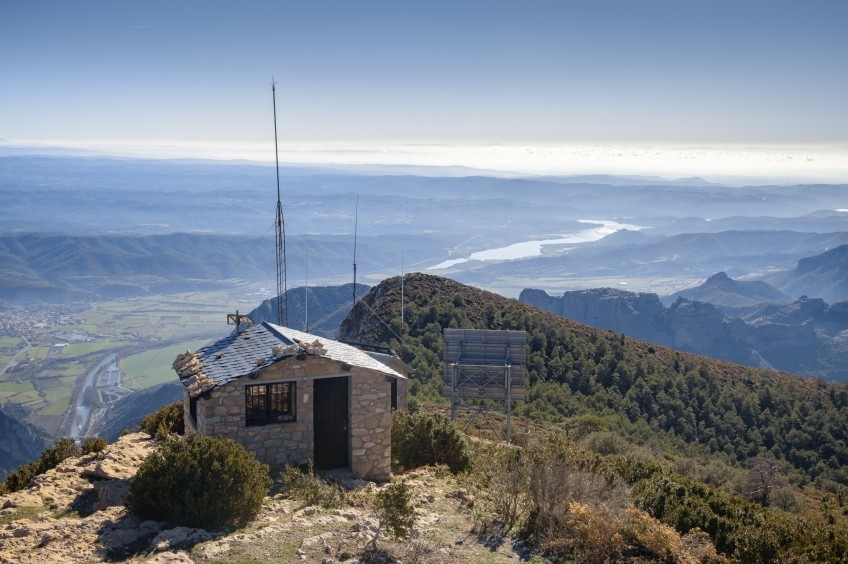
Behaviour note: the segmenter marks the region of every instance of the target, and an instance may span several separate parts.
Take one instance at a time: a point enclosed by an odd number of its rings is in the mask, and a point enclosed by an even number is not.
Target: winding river
[[[640,226],[625,224],[610,220],[596,220],[580,219],[581,223],[591,224],[596,226],[554,239],[534,240],[517,243],[507,246],[472,253],[466,258],[449,259],[427,269],[428,270],[444,269],[473,260],[479,261],[512,260],[542,256],[542,248],[546,245],[560,245],[585,243],[599,240],[622,229],[637,230],[643,229]]]

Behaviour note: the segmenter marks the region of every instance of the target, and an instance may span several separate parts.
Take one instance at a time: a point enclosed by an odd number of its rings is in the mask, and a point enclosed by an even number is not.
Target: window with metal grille
[[[246,414],[246,426],[252,426],[264,425],[271,423],[295,421],[295,382],[276,383],[245,386]]]

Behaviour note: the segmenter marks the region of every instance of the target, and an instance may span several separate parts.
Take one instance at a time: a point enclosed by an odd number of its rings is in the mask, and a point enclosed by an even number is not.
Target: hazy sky
[[[841,159],[848,144],[848,0],[413,0],[186,1],[0,0],[0,138],[12,143],[105,143],[263,147],[273,140],[270,82],[276,76],[280,141],[286,147],[358,146],[495,144],[545,146],[723,146],[780,145],[827,151]]]

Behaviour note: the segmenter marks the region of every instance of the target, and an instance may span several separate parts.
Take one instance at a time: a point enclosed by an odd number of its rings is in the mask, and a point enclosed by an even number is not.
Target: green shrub
[[[144,417],[140,424],[140,429],[151,436],[161,440],[171,434],[184,435],[185,431],[184,424],[183,402],[179,401],[162,407]]]
[[[549,434],[535,439],[525,451],[528,515],[524,523],[523,532],[526,537],[548,552],[563,557],[570,555],[574,551],[598,550],[609,558],[615,550],[606,544],[609,531],[601,527],[612,527],[624,514],[629,503],[629,492],[620,479],[604,475],[597,455],[580,451],[573,443],[559,435]],[[572,534],[586,537],[574,546],[569,538]],[[576,518],[578,513],[587,519]],[[600,544],[590,550],[596,542]]]
[[[39,459],[28,464],[20,466],[17,470],[8,475],[4,483],[4,489],[8,492],[13,492],[21,490],[27,487],[32,478],[58,466],[64,460],[71,457],[80,456],[81,452],[74,439],[65,437],[59,439],[50,447],[43,452]]]
[[[97,437],[86,437],[81,444],[81,451],[83,455],[93,454],[102,452],[108,445],[108,441],[106,439]]]
[[[393,481],[377,493],[377,510],[380,517],[379,527],[371,543],[371,548],[376,550],[376,543],[384,528],[395,538],[407,538],[414,524],[414,513],[415,509],[412,499],[412,489],[406,481],[400,481]]]
[[[233,440],[191,434],[187,439],[171,437],[165,440],[158,451],[153,452],[144,460],[132,482],[125,504],[131,512],[152,519],[171,522],[182,525],[203,528],[245,524],[257,515],[266,492],[271,483],[267,466],[257,461],[254,456]]]
[[[316,504],[326,508],[332,508],[342,506],[345,500],[345,490],[336,482],[327,480],[315,473],[313,461],[309,460],[306,468],[302,470],[296,466],[287,464],[281,473],[280,477],[285,495],[295,499],[300,499],[309,504]]]
[[[470,468],[471,460],[467,440],[454,424],[441,414],[435,413],[421,413],[411,414],[396,410],[394,414],[392,430],[392,454],[397,463],[407,468],[413,468],[426,465],[446,464],[454,474]]]

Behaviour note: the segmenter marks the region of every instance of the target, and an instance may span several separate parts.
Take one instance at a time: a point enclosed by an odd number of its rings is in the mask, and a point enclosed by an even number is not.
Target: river
[[[93,406],[87,405],[86,401],[87,391],[95,385],[97,374],[105,367],[115,362],[116,354],[109,354],[87,372],[82,383],[75,396],[75,403],[70,407],[71,421],[69,431],[66,435],[75,438],[80,437],[84,437],[88,429]]]
[[[444,269],[473,260],[478,261],[511,260],[534,257],[542,255],[542,248],[546,245],[560,245],[585,243],[599,240],[622,229],[641,230],[641,226],[620,223],[610,220],[596,220],[580,219],[581,223],[600,225],[600,227],[593,227],[562,236],[554,239],[534,240],[517,243],[503,247],[480,251],[471,254],[466,258],[449,259],[427,269],[428,270]]]

